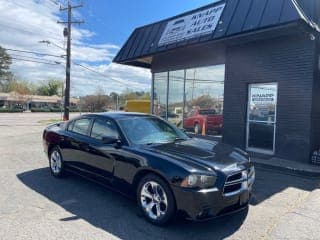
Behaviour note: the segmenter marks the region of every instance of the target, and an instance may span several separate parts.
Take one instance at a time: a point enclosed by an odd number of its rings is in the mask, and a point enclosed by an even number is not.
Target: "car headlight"
[[[213,187],[215,184],[216,180],[216,176],[200,175],[195,174],[191,174],[184,179],[181,184],[182,187],[193,188],[206,188]]]

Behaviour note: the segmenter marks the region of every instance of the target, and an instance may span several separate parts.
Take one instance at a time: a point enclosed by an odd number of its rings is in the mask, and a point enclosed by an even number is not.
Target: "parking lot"
[[[47,159],[42,150],[42,131],[47,119],[59,119],[62,115],[49,113],[19,113],[15,114],[0,114],[0,239],[151,239],[295,239],[319,239],[320,233],[320,199],[319,180],[299,177],[262,169],[257,169],[257,177],[254,189],[254,193],[249,210],[232,215],[201,223],[196,223],[180,219],[176,220],[166,227],[157,227],[148,223],[137,214],[135,203],[120,195],[105,189],[97,184],[84,180],[76,176],[70,176],[64,179],[54,179],[49,172]]]

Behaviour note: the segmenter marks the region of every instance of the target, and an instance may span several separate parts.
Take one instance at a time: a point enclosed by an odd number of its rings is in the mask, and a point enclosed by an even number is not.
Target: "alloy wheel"
[[[62,161],[60,153],[56,150],[55,150],[51,153],[50,158],[50,165],[51,169],[54,174],[60,174],[62,166]]]
[[[161,219],[167,212],[168,206],[168,202],[166,194],[164,190],[161,185],[154,181],[148,181],[142,186],[140,194],[140,199],[142,208],[151,219],[156,220]]]

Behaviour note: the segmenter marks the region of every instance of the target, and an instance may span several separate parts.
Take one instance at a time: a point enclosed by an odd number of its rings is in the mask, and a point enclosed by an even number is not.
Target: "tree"
[[[8,92],[8,87],[10,83],[13,79],[13,75],[10,71],[10,65],[12,64],[12,60],[10,55],[7,53],[5,49],[0,46],[0,91]]]
[[[61,94],[62,82],[59,80],[52,79],[47,81],[46,81],[39,86],[36,91],[37,94],[40,95],[47,96],[51,96],[56,95],[61,96]]]
[[[110,105],[112,101],[111,97],[107,96],[104,91],[102,87],[98,87],[94,95],[84,96],[86,97],[81,97],[80,102],[81,109],[82,109],[85,111],[95,112],[99,112],[106,111],[108,105]]]
[[[204,95],[192,100],[191,102],[191,106],[189,107],[196,106],[197,106],[201,108],[206,108],[210,109],[215,108],[215,107],[218,102],[217,100],[208,95]]]
[[[35,90],[35,85],[27,81],[19,80],[13,80],[9,82],[7,87],[7,91],[10,92],[14,91],[15,92],[22,95],[34,94]]]

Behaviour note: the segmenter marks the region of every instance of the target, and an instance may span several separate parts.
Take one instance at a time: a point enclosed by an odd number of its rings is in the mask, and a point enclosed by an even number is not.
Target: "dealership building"
[[[312,152],[320,146],[320,75],[319,38],[320,0],[224,0],[184,13],[180,15],[135,29],[113,61],[117,63],[151,69],[152,75],[152,113],[169,118],[180,118],[180,125],[184,124],[186,119],[192,118],[196,109],[212,110],[215,114],[223,116],[222,141],[259,155],[269,157],[283,158],[307,163]]]

